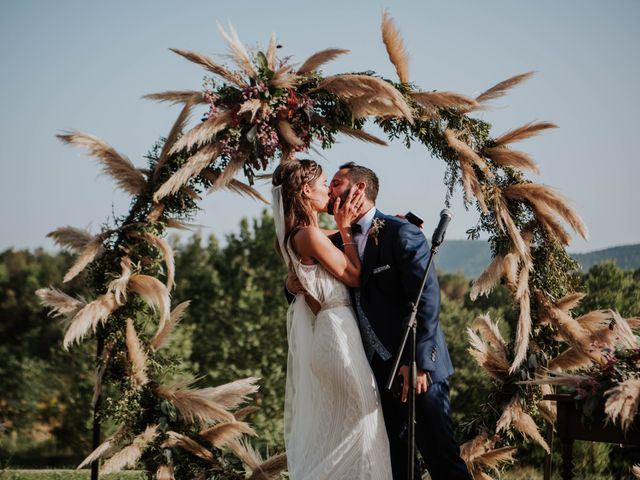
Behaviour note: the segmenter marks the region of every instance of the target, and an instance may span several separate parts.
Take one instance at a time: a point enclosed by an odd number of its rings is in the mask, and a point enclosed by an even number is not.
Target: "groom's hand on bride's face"
[[[409,366],[401,366],[398,373],[399,376],[402,376],[402,391],[401,400],[403,403],[407,401],[408,397],[410,383],[409,382]],[[428,387],[427,376],[427,372],[418,368],[416,379],[416,395],[427,392]]]

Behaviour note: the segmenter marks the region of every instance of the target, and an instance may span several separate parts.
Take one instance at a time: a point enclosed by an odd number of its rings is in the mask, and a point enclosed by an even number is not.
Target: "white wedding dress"
[[[285,438],[290,480],[388,480],[392,478],[388,441],[377,386],[366,357],[347,287],[333,276],[319,264],[307,265],[300,263],[296,254],[287,248],[290,264],[304,287],[322,306],[316,317],[307,305],[301,293],[288,309],[287,326],[289,347],[285,407]]]

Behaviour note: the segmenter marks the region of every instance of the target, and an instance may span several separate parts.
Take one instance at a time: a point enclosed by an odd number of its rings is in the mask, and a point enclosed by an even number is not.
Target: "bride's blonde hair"
[[[311,207],[310,202],[303,191],[303,185],[312,183],[319,178],[322,173],[322,167],[315,161],[306,159],[296,160],[282,162],[273,172],[272,181],[273,186],[281,186],[285,225],[285,236],[286,240],[297,228],[308,226],[311,224],[314,213]]]

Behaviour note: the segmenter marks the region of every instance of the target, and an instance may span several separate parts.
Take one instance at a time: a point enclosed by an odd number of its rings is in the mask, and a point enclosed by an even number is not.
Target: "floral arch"
[[[531,156],[511,148],[513,144],[556,126],[546,122],[529,123],[495,137],[489,124],[471,115],[531,76],[530,72],[504,80],[473,99],[458,93],[422,90],[410,80],[406,48],[391,18],[386,13],[382,20],[382,39],[399,80],[384,79],[371,71],[324,77],[318,68],[348,50],[330,49],[317,52],[298,67],[279,57],[275,34],[266,50],[249,54],[233,29],[220,29],[235,65],[231,69],[202,54],[180,49],[171,49],[213,75],[204,91],[168,91],[145,96],[149,99],[183,105],[178,118],[144,170],[136,167],[124,156],[95,136],[75,131],[59,135],[62,141],[86,148],[123,190],[132,195],[131,210],[115,226],[95,234],[66,226],[49,234],[56,242],[80,254],[63,281],[67,282],[86,268],[94,297],[87,302],[50,287],[37,291],[44,304],[70,321],[64,340],[65,349],[96,331],[101,353],[96,381],[96,401],[105,382],[110,384],[111,399],[130,414],[117,419],[121,427],[85,459],[83,465],[105,457],[101,472],[112,472],[141,463],[159,479],[208,478],[214,473],[230,478],[244,478],[244,474],[220,455],[221,449],[231,449],[255,478],[275,478],[286,465],[284,453],[264,460],[244,438],[254,433],[245,418],[251,407],[238,408],[258,388],[253,377],[217,387],[200,389],[186,385],[163,385],[162,373],[167,362],[162,349],[189,303],[171,306],[170,292],[175,283],[173,252],[162,236],[167,228],[181,228],[196,208],[200,193],[227,188],[266,202],[251,185],[277,163],[309,149],[313,143],[327,150],[339,134],[382,145],[395,140],[421,144],[446,164],[445,182],[447,202],[461,185],[465,204],[477,208],[480,221],[468,233],[476,239],[481,231],[488,235],[494,260],[473,283],[472,298],[488,293],[499,281],[508,286],[519,319],[513,338],[504,339],[496,323],[485,314],[469,322],[470,353],[494,381],[500,408],[485,411],[475,439],[462,446],[463,454],[475,478],[488,478],[484,470],[512,457],[518,444],[529,436],[548,452],[549,446],[539,431],[540,419],[554,423],[554,407],[541,397],[552,390],[542,379],[552,371],[605,362],[601,353],[589,347],[597,340],[638,347],[629,322],[615,314],[593,313],[589,320],[572,318],[570,311],[584,295],[573,291],[569,272],[577,267],[564,248],[571,241],[562,220],[585,239],[587,234],[584,224],[565,199],[550,187],[526,179],[525,172],[540,173]],[[384,140],[362,130],[369,118],[388,136]],[[187,129],[191,114],[204,106],[204,117],[195,127]],[[235,178],[241,172],[247,184]]]

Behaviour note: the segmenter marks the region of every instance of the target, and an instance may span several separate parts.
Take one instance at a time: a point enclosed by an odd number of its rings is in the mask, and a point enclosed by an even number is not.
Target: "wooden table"
[[[557,420],[556,424],[557,434],[561,442],[561,452],[562,458],[561,479],[566,480],[573,479],[573,468],[572,447],[575,440],[633,445],[640,445],[640,427],[637,421],[625,435],[619,427],[612,424],[604,425],[605,414],[603,410],[595,411],[591,422],[583,424],[581,413],[577,411],[573,396],[568,394],[555,394],[544,396],[545,400],[555,401],[557,405]]]

